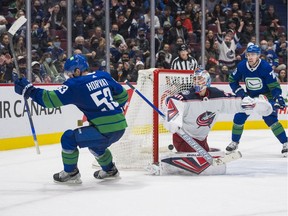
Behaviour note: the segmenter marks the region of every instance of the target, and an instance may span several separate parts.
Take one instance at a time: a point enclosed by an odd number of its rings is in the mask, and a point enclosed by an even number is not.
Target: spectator
[[[223,82],[223,81],[220,76],[218,72],[216,67],[214,66],[210,66],[212,67],[208,68],[208,72],[209,72],[211,78],[211,82]]]
[[[157,53],[156,58],[156,64],[160,65],[165,69],[169,69],[171,68],[169,63],[165,60],[165,52],[162,50],[161,50]]]
[[[262,19],[262,25],[264,25],[268,27],[276,27],[274,28],[280,27],[280,22],[278,17],[275,12],[274,6],[273,5],[269,5],[267,10],[264,14],[263,18]]]
[[[27,67],[26,58],[23,56],[18,56],[17,58],[19,69],[20,76],[21,78],[26,77],[27,77]]]
[[[170,45],[171,49],[172,59],[176,58],[178,56],[178,52],[182,44],[186,44],[184,43],[184,39],[183,38],[179,36],[178,38],[177,36],[176,42],[177,43],[173,44]]]
[[[174,24],[174,28],[173,26],[169,31],[170,31],[169,44],[175,43],[175,42],[178,37],[181,37],[184,41],[185,44],[188,38],[188,33],[186,28],[182,26],[182,24],[180,20],[176,20]]]
[[[76,48],[77,49],[81,50],[81,53],[87,58],[89,62],[93,60],[95,58],[96,54],[96,52],[94,51],[91,52],[84,46],[85,40],[83,36],[77,36],[75,39],[74,48],[73,46],[73,50],[74,52]]]
[[[48,11],[49,12],[45,18],[46,23],[44,27],[46,29],[64,30],[66,30],[66,26],[64,24],[66,23],[65,18],[63,14],[62,12],[61,14],[61,8],[60,4],[55,4],[55,5],[49,8]]]
[[[31,36],[32,48],[37,50],[40,51],[45,52],[47,48],[48,36],[47,31],[41,27],[37,23],[33,23],[31,29]]]
[[[172,56],[170,48],[170,45],[168,44],[164,44],[163,49],[163,50],[165,54],[165,61],[170,65],[172,61]]]
[[[217,39],[219,43],[218,47],[219,49],[219,62],[220,66],[225,65],[228,67],[229,71],[230,72],[234,71],[236,67],[236,51],[237,45],[235,45],[239,42],[239,38],[238,35],[242,30],[244,24],[243,20],[241,23],[239,28],[237,32],[233,32],[229,31],[224,35],[223,34],[220,25],[220,21],[218,20],[217,19],[216,23],[218,31],[217,38]]]
[[[275,46],[275,51],[278,56],[278,57],[282,57],[281,62],[287,62],[287,57],[288,43],[287,38],[286,40],[287,36],[285,32],[281,33],[279,39],[274,42]]]
[[[147,10],[146,8],[146,13],[144,15],[144,22],[149,26],[149,30],[151,26],[150,27],[151,23],[151,19],[150,8],[148,8]],[[155,13],[154,20],[154,28],[157,29],[160,27],[160,22],[158,17]]]
[[[132,23],[133,21],[137,22],[133,19],[134,15],[134,11],[129,8],[127,8],[126,13],[120,13],[117,18],[116,22],[118,25],[119,31],[117,32],[125,38],[129,38],[130,34],[129,31],[131,28]]]
[[[252,2],[252,0],[243,0],[241,6],[241,10],[244,11],[248,11],[255,12],[255,3]]]
[[[161,27],[156,30],[155,39],[155,52],[156,52],[155,54],[160,51],[163,47],[164,43],[163,39],[164,37],[164,31],[162,27]]]
[[[14,81],[13,78],[12,73],[14,66],[12,58],[9,52],[10,51],[6,49],[2,49],[1,51],[0,49],[0,82],[5,83],[10,83]]]
[[[32,71],[32,83],[42,83],[43,81],[42,76],[40,74],[40,63],[38,61],[34,61],[31,63]]]
[[[52,61],[57,62],[62,61],[66,56],[64,51],[61,47],[61,40],[59,36],[56,36],[52,42],[52,45],[48,47],[47,51],[51,53],[52,59]]]
[[[168,6],[166,6],[163,12],[160,12],[162,13],[158,16],[159,18],[160,24],[163,28],[164,26],[165,21],[167,26],[168,22],[170,24],[170,28],[174,22],[174,18],[175,17],[171,16],[171,8]]]
[[[263,32],[264,39],[267,40],[270,38],[272,38],[273,42],[274,41],[278,40],[278,33],[276,28],[272,26],[270,27],[268,27],[266,31]]]
[[[252,22],[248,22],[244,27],[243,31],[241,35],[240,42],[241,45],[245,46],[251,41],[251,37],[255,36],[255,31],[254,24]]]
[[[279,72],[278,78],[280,83],[288,82],[287,81],[287,73],[286,69],[281,69]]]
[[[119,27],[117,23],[113,23],[115,24],[112,24],[111,28],[110,39],[110,45],[111,47],[114,42],[114,40],[116,40],[120,39],[122,44],[125,44],[123,45],[127,46],[126,42],[124,38],[120,33],[119,35]]]
[[[80,13],[83,17],[83,20],[85,20],[88,15],[92,11],[90,6],[88,5],[86,0],[75,0],[74,3],[72,11],[74,15],[79,15]]]
[[[4,49],[9,50],[10,50],[9,41],[9,37],[8,32],[5,32],[1,34],[0,41],[0,50]]]
[[[138,35],[136,39],[136,45],[139,49],[141,52],[141,56],[142,54],[143,58],[142,60],[145,65],[148,66],[148,62],[150,55],[150,44],[146,37],[146,33],[144,29],[138,29]]]
[[[101,29],[105,29],[105,15],[102,8],[99,6],[95,6],[93,12],[90,16],[92,17],[88,19],[92,22],[95,29],[95,27],[100,27]],[[86,22],[88,22],[87,18],[89,17],[89,16],[86,18]]]
[[[0,16],[0,35],[5,32],[6,32],[7,28],[6,26],[8,23],[5,17],[1,15]]]
[[[265,59],[269,64],[272,68],[274,71],[279,64],[279,59],[275,52],[274,53],[273,46],[273,42],[271,38],[270,42],[270,46],[266,40],[262,40],[260,43],[261,52],[261,56],[265,58]]]
[[[16,37],[16,43],[14,47],[16,56],[22,56],[26,57],[27,55],[26,45],[25,41],[25,37],[20,35],[21,36]]]
[[[34,2],[31,11],[32,9],[31,15],[32,23],[38,23],[36,24],[41,25],[44,18],[44,14],[43,7],[40,1],[39,0],[35,0]]]
[[[72,32],[72,36],[74,41],[77,36],[83,36],[84,38],[87,37],[88,33],[88,28],[86,24],[84,23],[84,19],[82,14],[77,14],[75,18],[75,22],[73,23]]]
[[[56,67],[56,66],[52,60],[52,56],[51,55],[49,52],[45,52],[47,53],[44,53],[40,61],[40,73],[42,77],[45,81],[45,83],[48,82],[56,83],[59,75],[59,73]]]
[[[188,37],[192,37],[193,31],[193,26],[191,21],[189,17],[187,17],[186,13],[183,9],[183,11],[180,11],[180,15],[176,18],[176,20],[180,20],[182,24],[182,26],[186,28],[188,33]]]

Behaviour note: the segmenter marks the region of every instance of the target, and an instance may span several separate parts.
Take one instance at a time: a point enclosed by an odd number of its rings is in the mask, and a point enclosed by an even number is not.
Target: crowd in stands
[[[72,9],[73,27],[72,31],[73,53],[81,53],[86,56],[92,69],[98,69],[102,70],[106,68],[105,16],[109,15],[111,20],[110,37],[110,72],[117,81],[123,81],[127,79],[133,82],[137,81],[138,71],[145,68],[150,68],[150,58],[156,58],[156,68],[170,69],[172,61],[179,56],[179,49],[184,43],[188,48],[189,54],[201,64],[201,43],[205,43],[205,68],[211,75],[213,82],[226,82],[228,76],[235,68],[238,62],[245,57],[245,50],[248,44],[256,42],[255,23],[255,0],[206,0],[206,12],[201,11],[201,0],[155,0],[155,17],[154,21],[155,33],[155,53],[150,53],[150,29],[151,25],[150,0],[111,0],[110,12],[105,11],[105,1],[99,0],[75,0]],[[67,0],[31,0],[32,16],[31,30],[32,44],[32,83],[60,83],[65,80],[63,65],[67,57],[67,19],[66,14]],[[281,22],[273,5],[266,4],[264,0],[260,0],[260,45],[262,51],[261,58],[266,59],[278,74],[279,82],[287,82],[287,52],[288,46],[286,28]],[[13,81],[12,73],[14,67],[9,46],[9,37],[7,31],[16,19],[21,16],[25,16],[26,9],[24,0],[0,0],[0,83],[8,83]],[[14,45],[21,75],[27,76],[26,26],[23,26],[14,38]],[[206,16],[206,28],[205,32],[206,38],[201,38],[202,15]],[[287,2],[283,0],[283,7],[286,7]]]

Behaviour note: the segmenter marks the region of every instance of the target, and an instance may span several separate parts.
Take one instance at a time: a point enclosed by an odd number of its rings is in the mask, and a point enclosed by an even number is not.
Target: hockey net
[[[169,152],[168,146],[172,143],[172,135],[163,126],[163,121],[160,115],[148,105],[140,96],[133,92],[129,105],[126,108],[126,116],[128,127],[124,135],[119,142],[113,144],[110,148],[113,154],[114,160],[119,168],[130,168],[143,169],[149,164],[158,163],[160,154]],[[139,71],[139,74],[136,87],[141,93],[159,109],[162,111],[162,105],[166,97],[187,89],[191,87],[193,71],[171,70],[150,69]]]

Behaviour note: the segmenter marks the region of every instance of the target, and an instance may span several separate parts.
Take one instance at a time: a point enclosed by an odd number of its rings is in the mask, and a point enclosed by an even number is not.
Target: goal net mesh
[[[113,144],[110,148],[112,152],[114,160],[118,168],[126,168],[143,169],[149,164],[158,162],[159,153],[160,154],[169,152],[168,145],[172,143],[172,135],[163,126],[163,119],[154,111],[152,107],[145,102],[138,94],[134,92],[128,105],[126,108],[126,116],[128,127],[123,137],[118,142]],[[136,89],[140,92],[161,111],[166,97],[176,94],[176,93],[190,88],[192,79],[192,71],[170,70],[147,69],[139,71]]]

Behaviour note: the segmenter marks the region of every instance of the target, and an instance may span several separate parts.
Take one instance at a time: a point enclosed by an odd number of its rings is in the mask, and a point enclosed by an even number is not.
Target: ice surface
[[[219,176],[150,176],[144,171],[120,170],[121,178],[112,180],[96,180],[93,176],[94,170],[91,165],[93,158],[87,149],[80,149],[79,166],[82,177],[83,184],[76,186],[59,185],[53,182],[52,177],[54,173],[62,170],[61,153],[61,145],[41,146],[41,155],[37,155],[34,148],[0,152],[0,216],[16,216],[20,215],[29,216],[112,216],[187,216],[288,216],[287,159],[283,158],[280,153],[282,148],[270,130],[245,130],[240,145],[240,150],[243,155],[242,159],[227,164],[227,174]],[[230,141],[230,131],[213,131],[209,136],[210,146],[224,149]]]

